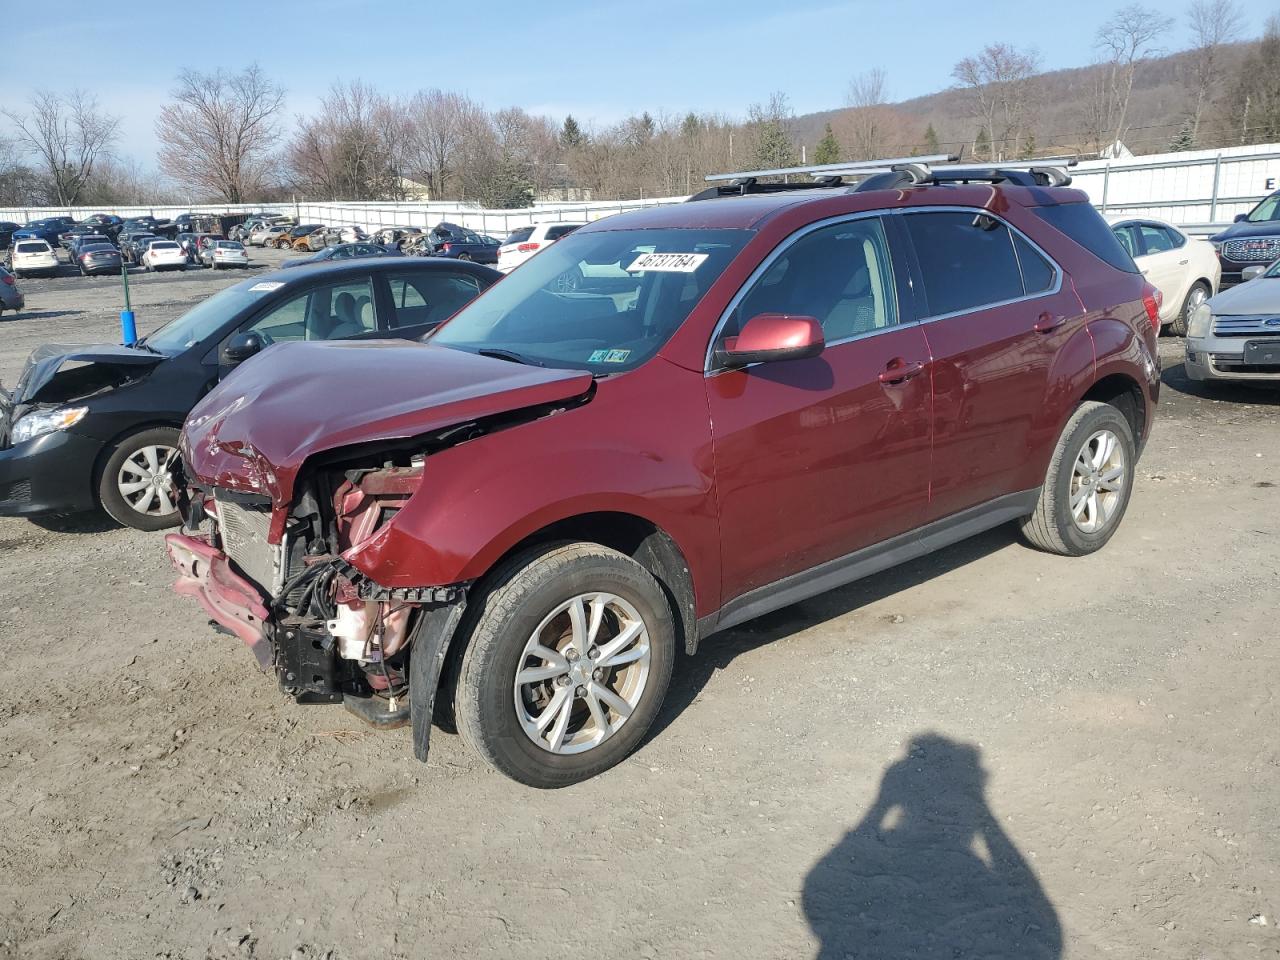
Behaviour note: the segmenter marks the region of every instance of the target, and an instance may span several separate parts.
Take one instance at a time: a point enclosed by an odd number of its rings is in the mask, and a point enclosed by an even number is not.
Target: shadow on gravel
[[[117,523],[104,513],[97,512],[69,515],[49,515],[29,517],[29,521],[40,528],[51,532],[80,534],[97,533],[121,529],[121,525]]]
[[[782,609],[703,639],[695,656],[678,655],[669,690],[661,710],[645,741],[655,739],[693,703],[714,674],[725,667],[738,655],[847,613],[985,557],[1017,541],[1014,525],[1008,524],[966,540],[937,552],[794,605]]]
[[[821,945],[816,960],[864,957],[880,960],[951,960],[955,958],[1026,960],[1056,960],[1062,956],[1062,929],[1056,913],[1031,869],[987,806],[979,748],[934,733],[913,738],[906,755],[886,770],[877,799],[857,825],[815,865],[804,881],[803,904],[806,917]]]
[[[41,320],[69,316],[81,315],[86,311],[80,310],[53,310],[51,311],[24,311],[15,315],[7,315],[0,319],[7,321]]]
[[[1213,383],[1192,380],[1187,376],[1184,363],[1167,365],[1161,372],[1161,380],[1164,388],[1199,399],[1222,402],[1270,406],[1280,406],[1280,387],[1274,384],[1262,384],[1255,386],[1227,382]]]

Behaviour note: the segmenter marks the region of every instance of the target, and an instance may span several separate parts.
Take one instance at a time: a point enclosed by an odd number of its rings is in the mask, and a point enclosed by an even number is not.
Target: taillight
[[[1143,304],[1152,327],[1158,334],[1161,326],[1160,317],[1160,309],[1162,302],[1162,295],[1158,288],[1149,286],[1143,297]]]
[[[444,252],[452,252],[452,244],[447,242],[443,246]]]
[[[520,243],[516,249],[520,252],[532,252],[537,251],[540,247],[540,242],[527,242],[525,243]]]
[[[15,284],[14,278],[10,275],[6,273],[2,278],[4,284],[11,286]]]

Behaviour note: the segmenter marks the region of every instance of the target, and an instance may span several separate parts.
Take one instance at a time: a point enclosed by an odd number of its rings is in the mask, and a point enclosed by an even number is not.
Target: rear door
[[[862,216],[808,228],[785,242],[763,262],[734,300],[716,336],[712,350],[758,313],[783,313],[813,316],[823,325],[826,347],[818,357],[731,369],[709,368],[706,385],[713,436],[722,543],[723,597],[727,601],[917,527],[924,517],[928,495],[931,407],[926,340],[914,317],[904,271],[895,268],[885,221],[879,216]]]
[[[1133,230],[1140,246],[1140,254],[1134,259],[1143,274],[1162,294],[1161,321],[1166,322],[1172,320],[1180,308],[1190,280],[1188,271],[1189,259],[1185,238],[1159,223],[1141,222],[1135,224]]]
[[[1084,325],[1079,306],[1060,268],[1039,248],[1001,219],[979,209],[925,209],[901,215],[915,252],[918,286],[925,300],[923,329],[932,358],[933,438],[932,488],[927,517],[930,522],[1022,489],[1029,460],[1037,456],[1041,439],[1033,430],[1036,416],[1046,401],[1051,365],[1061,346]]]

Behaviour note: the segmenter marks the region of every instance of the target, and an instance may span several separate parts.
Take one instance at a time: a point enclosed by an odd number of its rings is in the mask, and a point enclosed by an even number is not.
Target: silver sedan
[[[1188,327],[1186,342],[1186,370],[1191,379],[1201,381],[1257,382],[1280,385],[1280,260],[1254,278],[1218,294],[1196,308]]]

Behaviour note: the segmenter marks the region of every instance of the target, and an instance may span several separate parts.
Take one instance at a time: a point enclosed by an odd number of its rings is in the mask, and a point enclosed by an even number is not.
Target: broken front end
[[[286,516],[274,516],[271,497],[212,486],[189,486],[182,531],[167,536],[169,554],[179,573],[176,590],[199,601],[216,626],[246,642],[264,671],[275,673],[281,688],[301,703],[342,703],[376,726],[398,726],[409,721],[409,648],[416,638],[425,661],[418,670],[429,692],[422,699],[421,737],[415,736],[416,753],[425,760],[427,724],[447,640],[461,612],[463,586],[390,588],[374,583],[347,559],[403,507],[422,482],[423,458],[416,457],[404,463],[318,474],[302,486]]]

